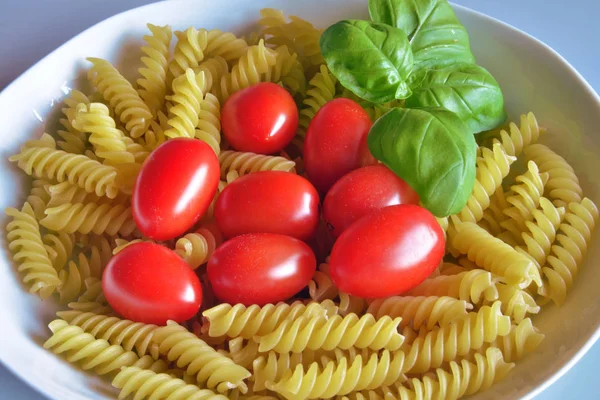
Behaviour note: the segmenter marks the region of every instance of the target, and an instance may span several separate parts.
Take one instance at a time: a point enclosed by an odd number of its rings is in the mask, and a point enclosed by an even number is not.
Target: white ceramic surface
[[[133,77],[139,58],[139,47],[146,23],[170,24],[176,29],[194,26],[244,32],[251,28],[261,7],[275,7],[306,18],[322,27],[339,19],[366,16],[366,0],[305,0],[299,3],[280,0],[255,1],[231,0],[225,5],[208,0],[166,2],[154,4],[120,14],[89,29],[61,47],[30,69],[0,94],[0,126],[3,130],[0,145],[0,209],[21,204],[27,183],[20,170],[5,161],[25,140],[46,130],[52,131],[56,117],[55,106],[70,88],[84,83],[85,56],[104,57],[116,63]],[[595,172],[600,166],[600,135],[596,132],[600,122],[600,99],[575,70],[557,54],[534,39],[501,23],[457,6],[457,15],[469,31],[473,50],[479,62],[490,70],[499,81],[505,95],[509,115],[513,118],[531,109],[549,130],[545,142],[550,143],[572,163],[581,180],[586,195],[600,203],[600,179]],[[10,261],[4,233],[0,239],[2,250],[0,261],[0,296],[3,306],[0,310],[0,359],[19,376],[50,397],[58,399],[111,399],[114,393],[109,385],[72,367],[39,346],[48,335],[46,324],[53,316],[55,306],[25,293]],[[594,262],[590,261],[582,269],[566,303],[561,309],[549,305],[533,321],[548,336],[536,353],[519,362],[511,375],[478,398],[530,398],[556,379],[578,359],[600,334],[600,300],[596,295],[600,274]],[[595,235],[588,258],[595,261],[600,251],[600,235]],[[0,224],[5,225],[6,219],[2,214]]]

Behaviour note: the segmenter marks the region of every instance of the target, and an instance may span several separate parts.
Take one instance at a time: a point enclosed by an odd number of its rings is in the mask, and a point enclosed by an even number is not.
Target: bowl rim
[[[600,96],[575,67],[559,53],[543,41],[528,33],[508,23],[484,13],[450,1],[451,6],[455,10],[499,27],[504,30],[517,34],[543,50],[559,64],[566,68],[582,85],[582,89],[595,101],[595,105],[600,109]],[[56,56],[59,51],[69,45],[83,35],[87,34],[91,31],[100,29],[111,20],[121,18],[125,15],[137,13],[142,9],[159,8],[172,1],[162,0],[156,2],[136,7],[116,14],[96,23],[75,35],[57,47],[25,70],[16,78],[0,91],[0,100],[8,95],[32,75],[49,59]],[[544,391],[562,377],[584,356],[600,337],[600,318],[594,332],[587,338],[585,342],[563,366],[554,372],[546,379],[523,396],[521,400],[530,400]],[[4,360],[2,352],[0,352],[0,361],[12,374],[44,397],[48,397],[46,390],[35,380],[29,379],[27,374],[22,373]],[[179,3],[197,3],[199,0],[179,0]]]

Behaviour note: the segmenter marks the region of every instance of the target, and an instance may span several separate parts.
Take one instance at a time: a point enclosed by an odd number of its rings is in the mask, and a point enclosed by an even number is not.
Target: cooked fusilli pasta
[[[306,97],[303,101],[303,107],[299,110],[298,132],[298,136],[303,140],[310,122],[319,109],[335,97],[337,80],[325,65],[321,65],[320,70],[310,81],[308,90],[306,92]]]
[[[137,228],[131,212],[131,207],[119,204],[113,206],[109,204],[81,203],[66,203],[59,206],[46,209],[46,217],[40,221],[41,225],[49,229],[70,233],[79,232],[85,234],[92,232],[98,235],[105,233],[109,235],[115,235],[118,233],[125,236],[129,235]]]
[[[63,232],[57,233],[49,233],[44,235],[43,238],[44,245],[51,261],[55,269],[59,271],[63,268],[72,255],[74,246],[73,236]]]
[[[175,31],[177,42],[174,50],[173,57],[168,66],[169,72],[168,82],[170,82],[186,72],[187,69],[197,67],[203,60],[205,56],[204,53],[208,44],[208,31],[202,29],[198,30],[193,27],[189,27],[185,32]]]
[[[150,110],[129,82],[107,61],[97,58],[87,58],[93,64],[88,74],[89,78],[98,90],[110,104],[121,121],[126,124],[126,128],[132,137],[136,138],[145,134],[152,119],[152,114]]]
[[[221,134],[221,124],[220,120],[221,116],[220,108],[220,104],[217,98],[211,93],[207,93],[205,97],[200,104],[200,110],[198,116],[198,122],[194,133],[195,137],[205,142],[214,150],[218,156],[220,152]]]
[[[276,62],[274,66],[266,72],[265,79],[267,81],[276,83],[281,82],[290,92],[293,96],[298,93],[303,94],[306,90],[306,80],[303,67],[297,59],[297,53],[290,52],[287,46],[283,45],[276,48]]]
[[[193,138],[195,134],[195,129],[198,124],[202,101],[203,101],[206,82],[204,72],[195,73],[190,67],[185,72],[173,81],[173,94],[171,98],[173,105],[169,110],[171,116],[168,121],[170,128],[163,133],[169,138],[180,137],[184,137]]]
[[[61,283],[57,273],[52,264],[45,247],[40,232],[40,228],[36,219],[32,208],[29,203],[25,202],[22,209],[7,208],[5,212],[7,216],[13,219],[7,225],[7,232],[8,248],[13,254],[13,259],[18,265],[17,270],[24,273],[23,282],[28,286],[31,293],[36,293],[43,299],[49,297]]]
[[[221,178],[225,179],[227,175],[230,171],[236,171],[241,176],[254,172],[261,171],[276,171],[295,172],[295,163],[283,157],[275,156],[270,156],[248,152],[229,151],[224,151],[219,154],[219,161],[221,168]]]
[[[227,62],[224,58],[219,56],[215,56],[204,61],[196,68],[194,70],[198,73],[203,71],[205,75],[206,85],[206,90],[209,91],[214,92],[214,86],[219,87],[222,77],[229,73],[229,67]]]
[[[514,285],[506,285],[498,283],[496,287],[497,287],[499,295],[498,299],[501,301],[502,309],[503,314],[511,317],[514,321],[518,323],[525,319],[528,314],[536,314],[540,312],[540,307],[536,302],[532,295]]]
[[[158,111],[162,109],[167,91],[166,81],[170,43],[172,36],[172,32],[170,26],[158,26],[151,24],[146,24],[152,35],[145,35],[143,38],[147,44],[140,49],[145,55],[140,59],[145,66],[138,70],[141,77],[137,81],[138,88],[137,91],[140,97],[154,114]]]
[[[248,45],[245,40],[238,38],[231,32],[223,32],[217,29],[214,29],[207,32],[207,45],[205,51],[205,57],[221,57],[227,61],[236,61],[245,54],[248,48]]]
[[[507,154],[510,156],[518,157],[526,147],[537,142],[538,138],[545,132],[545,129],[539,126],[535,116],[531,111],[528,114],[520,116],[520,126],[518,126],[513,122],[510,123],[508,130],[501,129],[495,136],[497,136]]]
[[[516,361],[521,358],[527,353],[533,352],[537,348],[544,338],[545,336],[542,334],[534,327],[530,318],[525,318],[516,325],[512,325],[510,331],[506,336],[499,337],[487,345],[491,348],[498,348],[502,353],[506,361],[509,362]]]
[[[419,285],[405,293],[405,295],[412,296],[447,296],[468,302],[478,306],[485,301],[490,302],[498,299],[498,292],[495,283],[498,280],[490,272],[479,269],[475,269],[470,271],[464,272],[454,275],[442,275],[431,279],[427,279]]]
[[[50,184],[48,181],[41,179],[35,179],[32,183],[32,187],[26,200],[32,208],[35,216],[38,220],[44,218],[44,211],[47,205],[50,200],[50,194],[48,191]]]
[[[192,233],[189,233],[178,239],[175,246],[175,252],[179,255],[189,264],[192,269],[196,269],[201,265],[206,263],[219,244],[214,235],[209,229],[201,228]]]
[[[91,278],[101,279],[102,272],[101,265],[98,263],[90,262],[83,253],[79,253],[77,264],[73,261],[69,261],[66,269],[60,270],[58,274],[61,283],[57,290],[60,296],[59,300],[61,304],[66,304],[71,302],[78,298],[81,293],[85,291],[85,286],[84,282]]]

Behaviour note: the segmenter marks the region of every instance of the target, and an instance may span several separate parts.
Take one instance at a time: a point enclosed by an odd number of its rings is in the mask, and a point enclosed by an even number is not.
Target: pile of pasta
[[[272,9],[263,9],[259,22],[260,30],[243,38],[227,32],[192,28],[176,33],[173,52],[171,27],[150,25],[136,83],[129,82],[108,61],[90,57],[89,79],[96,91],[85,94],[73,89],[62,110],[61,130],[27,142],[11,160],[35,180],[22,209],[9,208],[8,242],[25,286],[44,300],[53,296],[65,307],[49,325],[52,335],[43,346],[83,369],[108,377],[120,391],[119,398],[186,399],[306,399],[329,398],[358,399],[454,399],[484,390],[508,373],[518,359],[535,349],[543,338],[530,320],[546,302],[563,303],[584,256],[598,216],[597,208],[583,193],[573,168],[553,150],[537,142],[543,132],[532,113],[522,116],[520,122],[480,135],[476,185],[466,207],[458,214],[439,220],[447,236],[447,256],[432,276],[406,294],[375,300],[358,298],[339,291],[332,282],[325,256],[302,298],[264,307],[220,304],[211,293],[203,268],[222,239],[209,211],[195,228],[178,239],[161,244],[174,249],[202,278],[205,295],[202,314],[185,324],[151,325],[120,319],[102,296],[101,273],[111,256],[133,242],[144,240],[131,217],[130,194],[138,170],[151,151],[169,138],[188,137],[206,141],[218,155],[221,168],[220,190],[240,176],[260,170],[278,170],[302,174],[302,141],[311,118],[329,99],[350,95],[328,70],[317,43],[322,31],[308,22]],[[231,93],[262,81],[276,82],[289,90],[299,104],[300,119],[297,138],[280,156],[271,156],[231,151],[220,133],[220,108]],[[392,106],[361,103],[375,120]],[[515,167],[517,158],[523,159],[524,170]]]

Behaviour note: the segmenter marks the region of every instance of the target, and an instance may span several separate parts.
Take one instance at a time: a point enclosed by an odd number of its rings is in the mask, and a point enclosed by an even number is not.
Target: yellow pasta
[[[50,184],[48,181],[41,179],[35,179],[32,183],[32,187],[26,200],[32,208],[35,216],[38,220],[44,217],[44,211],[47,205],[50,200],[50,194],[48,190]]]
[[[508,130],[501,129],[498,134],[499,140],[508,155],[516,157],[520,156],[524,148],[535,143],[545,131],[545,129],[539,126],[536,117],[532,112],[520,116],[520,126],[513,122],[510,123]]]
[[[24,273],[23,282],[28,286],[31,293],[37,293],[42,298],[46,298],[50,296],[61,283],[57,273],[52,264],[45,247],[40,233],[40,229],[32,208],[30,204],[26,202],[21,210],[10,208],[5,210],[6,215],[12,219],[7,226],[7,232],[8,248],[13,254],[13,259],[18,265],[17,270]]]
[[[56,231],[63,231],[69,233],[79,232],[85,234],[92,232],[99,235],[105,233],[112,235],[119,233],[125,236],[130,235],[136,228],[135,222],[132,217],[131,208],[132,207],[118,204],[113,206],[109,204],[79,203],[72,204],[66,203],[56,207],[46,209],[46,217],[40,221],[43,226]]]
[[[178,239],[175,246],[175,252],[179,255],[189,264],[192,269],[196,269],[201,265],[206,263],[219,244],[213,233],[209,229],[201,228],[192,233],[189,233]]]
[[[55,269],[55,270],[60,271],[71,257],[73,253],[74,245],[73,236],[63,232],[57,233],[49,233],[44,235],[43,238],[44,246]]]
[[[258,344],[255,340],[245,340],[241,337],[236,337],[228,342],[229,352],[229,357],[237,364],[247,369],[251,369],[254,361],[259,357]],[[252,374],[255,374],[254,369]],[[255,381],[256,377],[254,377]]]
[[[579,183],[579,180],[573,169],[565,159],[546,146],[541,144],[537,144],[526,147],[524,151],[527,159],[532,160],[538,164],[540,171],[544,173],[548,173],[549,178],[545,188],[545,191],[556,206],[565,206],[569,203],[574,202],[576,203],[582,201],[582,190]]]
[[[168,66],[169,72],[168,83],[174,79],[185,73],[187,69],[197,67],[203,60],[205,56],[204,53],[208,44],[208,31],[203,29],[199,30],[192,27],[183,32],[179,31],[175,32],[177,42],[174,50],[173,57]]]
[[[338,310],[332,302],[314,303],[307,305],[300,302],[289,303],[268,304],[262,307],[253,305],[247,307],[241,304],[232,305],[224,303],[207,310],[202,315],[209,321],[209,336],[214,337],[219,337],[224,335],[249,339],[255,336],[261,336],[273,331],[286,320],[294,320],[302,316],[308,317],[333,315]]]
[[[215,87],[219,87],[222,77],[229,73],[229,67],[227,61],[223,57],[219,56],[215,56],[205,60],[196,68],[193,70],[197,73],[204,72],[206,83],[206,91],[217,92],[218,94],[218,89],[215,89]]]
[[[393,318],[398,317],[402,317],[401,327],[411,324],[414,329],[419,330],[422,326],[426,326],[429,330],[433,329],[436,325],[444,326],[457,319],[466,316],[472,305],[463,300],[459,300],[451,297],[421,296],[414,297],[408,296],[394,296],[388,298],[376,300],[370,303],[367,312],[374,315],[377,318],[387,315]]]
[[[482,228],[472,223],[467,222],[456,225],[457,232],[451,244],[460,252],[467,255],[468,258],[479,266],[492,273],[499,276],[509,284],[519,285],[521,287],[527,287],[533,282],[540,288],[542,285],[540,273],[533,260],[517,251],[513,247],[494,237]]]
[[[219,392],[224,393],[230,389],[239,388],[243,391],[247,389],[245,381],[251,374],[248,370],[234,363],[228,357],[224,356],[183,327],[171,321],[167,325],[154,331],[154,341],[158,344],[160,353],[167,356],[169,361],[176,362],[179,368],[186,368],[187,373],[196,376],[196,380],[200,383],[206,383],[208,388],[216,388]]]
[[[215,152],[218,156],[220,152],[221,134],[221,124],[220,119],[221,115],[220,108],[220,104],[217,98],[212,93],[207,93],[205,97],[200,104],[200,110],[198,114],[198,120],[194,134],[195,137],[207,143]]]
[[[115,377],[112,382],[112,385],[120,390],[119,397],[120,400],[124,399],[133,394],[135,399],[143,399],[147,397],[155,399],[184,400],[192,399],[197,400],[228,400],[226,396],[216,394],[212,391],[207,389],[202,389],[193,384],[187,384],[184,380],[173,377],[166,373],[157,373],[150,370],[134,366],[130,366],[122,369]]]
[[[325,65],[321,65],[320,70],[310,81],[308,90],[306,92],[306,97],[303,101],[303,107],[299,110],[298,132],[298,136],[303,140],[310,122],[319,109],[335,97],[337,79],[333,76]]]
[[[66,107],[62,108],[62,112],[65,118],[60,118],[59,122],[64,128],[64,130],[58,130],[57,134],[62,140],[57,141],[57,147],[69,153],[80,154],[84,154],[86,147],[86,138],[84,134],[72,126],[71,122],[74,118],[75,113],[75,109],[78,104],[89,104],[90,102],[89,98],[83,93],[77,90],[72,90],[69,96],[64,101]]]
[[[227,61],[232,61],[237,60],[245,54],[248,48],[248,45],[245,40],[238,38],[231,32],[223,32],[217,29],[214,29],[207,32],[207,45],[205,51],[205,57],[221,57]]]
[[[219,161],[221,168],[221,178],[225,179],[227,175],[230,171],[236,171],[241,176],[254,172],[263,171],[274,171],[295,172],[295,162],[279,156],[271,156],[246,152],[229,151],[224,151],[219,154]]]
[[[349,313],[360,314],[366,309],[366,302],[364,299],[341,292],[337,288],[331,279],[329,272],[329,264],[325,263],[321,263],[315,272],[312,279],[308,284],[309,295],[312,300],[321,301],[328,299],[332,300],[339,297],[339,301],[338,314],[344,316],[348,315]]]
[[[167,91],[167,86],[166,84],[169,50],[172,34],[170,26],[158,26],[151,24],[146,24],[152,35],[145,35],[143,38],[147,44],[140,49],[145,55],[140,59],[145,66],[138,70],[141,77],[137,81],[138,87],[137,91],[140,97],[154,114],[162,109]]]
[[[173,105],[169,110],[170,116],[168,123],[171,127],[163,133],[169,138],[180,137],[194,138],[195,134],[195,129],[198,124],[199,118],[198,116],[201,110],[201,104],[204,98],[205,84],[205,74],[201,71],[196,75],[192,69],[188,68],[185,72],[173,81],[173,94],[171,98]]]
[[[78,264],[71,260],[65,269],[61,270],[58,274],[61,284],[57,290],[60,296],[59,301],[62,304],[66,304],[71,302],[78,298],[85,289],[84,282],[88,279],[93,278],[100,279],[102,272],[101,265],[98,263],[92,263],[86,258],[84,254],[80,253],[78,259]]]
[[[303,67],[297,59],[298,55],[295,53],[291,53],[287,46],[280,46],[275,49],[276,55],[276,62],[274,66],[265,73],[265,81],[276,82],[274,83],[280,82],[289,90],[292,95],[299,93],[304,93],[306,90],[306,80]]]
[[[145,134],[152,118],[152,114],[150,110],[129,82],[107,61],[97,58],[87,58],[93,65],[88,74],[89,78],[98,90],[110,104],[121,121],[126,124],[126,128],[132,137],[136,138]]]
[[[259,11],[261,17],[258,21],[258,24],[261,28],[262,34],[268,37],[265,40],[267,44],[275,46],[284,45],[288,46],[296,51],[293,38],[290,38],[286,29],[288,22],[283,12],[280,10],[269,8],[264,8]]]
[[[509,333],[505,336],[499,337],[487,345],[491,348],[498,348],[504,356],[504,359],[508,362],[516,361],[522,358],[526,354],[534,351],[544,339],[544,335],[542,334],[534,327],[530,318],[525,318],[516,325],[512,325]]]
[[[479,269],[463,272],[455,275],[443,276],[425,280],[423,283],[408,291],[405,295],[416,296],[448,296],[471,303],[475,305],[479,305],[484,301],[492,302],[498,299],[498,292],[495,283],[498,280],[490,272]]]
[[[536,302],[532,295],[514,285],[497,284],[497,288],[499,294],[498,298],[501,302],[503,314],[511,317],[514,321],[518,323],[525,319],[528,314],[538,314],[541,308]]]
[[[366,314],[359,318],[356,314],[349,314],[344,317],[337,315],[331,317],[317,316],[310,317],[306,316],[300,316],[294,320],[285,319],[275,330],[259,338],[259,351],[264,352],[274,350],[280,353],[287,352],[298,352],[308,349],[314,350],[319,349],[331,350],[336,347],[347,349],[353,346],[361,348],[397,350],[405,339],[397,332],[401,319],[397,318],[393,319],[387,316],[377,319],[370,314]]]

